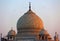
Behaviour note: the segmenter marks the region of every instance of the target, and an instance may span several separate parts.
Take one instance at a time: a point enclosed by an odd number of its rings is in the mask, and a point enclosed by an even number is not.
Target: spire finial
[[[29,2],[29,12],[31,9],[31,2]]]

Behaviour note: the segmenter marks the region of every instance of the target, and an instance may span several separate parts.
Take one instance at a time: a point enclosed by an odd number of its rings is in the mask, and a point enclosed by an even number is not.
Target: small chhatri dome
[[[51,37],[48,32],[44,29],[41,30],[39,35],[43,37],[44,35],[45,37],[46,38],[51,39]]]
[[[31,9],[31,3],[29,3],[29,9],[24,15],[20,17],[17,23],[17,28],[18,32],[22,29],[26,28],[31,30],[32,28],[34,31],[39,29],[39,32],[42,28],[43,30],[44,25],[43,27],[43,23],[41,19],[41,18],[38,17]]]
[[[40,31],[40,35],[49,35],[49,33],[44,29],[43,29]]]
[[[12,29],[8,32],[8,36],[12,36],[10,35],[15,36],[16,34],[16,32]]]

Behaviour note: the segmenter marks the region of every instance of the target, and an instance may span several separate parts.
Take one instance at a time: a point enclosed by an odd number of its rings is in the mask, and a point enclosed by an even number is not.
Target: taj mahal
[[[54,39],[52,39],[51,35],[48,33],[49,32],[44,29],[44,25],[42,19],[33,12],[31,8],[31,3],[29,3],[29,10],[25,13],[23,13],[25,14],[21,16],[17,21],[17,35],[16,32],[12,29],[10,30],[6,36],[7,38],[6,37],[5,40],[4,39],[3,37],[2,39],[1,37],[1,41],[54,41],[59,41],[58,34],[56,31],[54,37],[53,35]]]

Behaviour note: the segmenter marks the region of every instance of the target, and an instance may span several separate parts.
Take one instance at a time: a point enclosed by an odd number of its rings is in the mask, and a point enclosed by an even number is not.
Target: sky
[[[17,30],[17,21],[24,13],[28,11],[29,7],[29,2],[31,2],[32,11],[36,13],[36,15],[37,15],[43,20],[44,26],[44,27],[48,32],[51,36],[53,38],[55,34],[56,31],[59,35],[60,37],[60,27],[59,29],[60,25],[60,0],[0,0],[0,33],[4,34],[3,35],[3,36],[7,35],[7,34],[9,31],[9,29],[10,31],[13,26],[13,29],[17,32],[16,28]]]

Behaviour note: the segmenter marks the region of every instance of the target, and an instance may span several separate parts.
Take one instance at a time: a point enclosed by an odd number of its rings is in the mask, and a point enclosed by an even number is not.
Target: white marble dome
[[[34,28],[36,30],[37,29],[41,30],[39,29],[43,29],[44,25],[43,27],[43,23],[41,19],[42,18],[39,18],[32,10],[28,10],[30,11],[27,11],[24,15],[20,17],[17,23],[17,30],[20,30],[21,28],[25,29],[23,28],[30,28],[28,29],[32,28],[30,29]]]
[[[12,36],[10,35],[15,36],[16,34],[16,32],[12,29],[8,32],[8,36]]]

